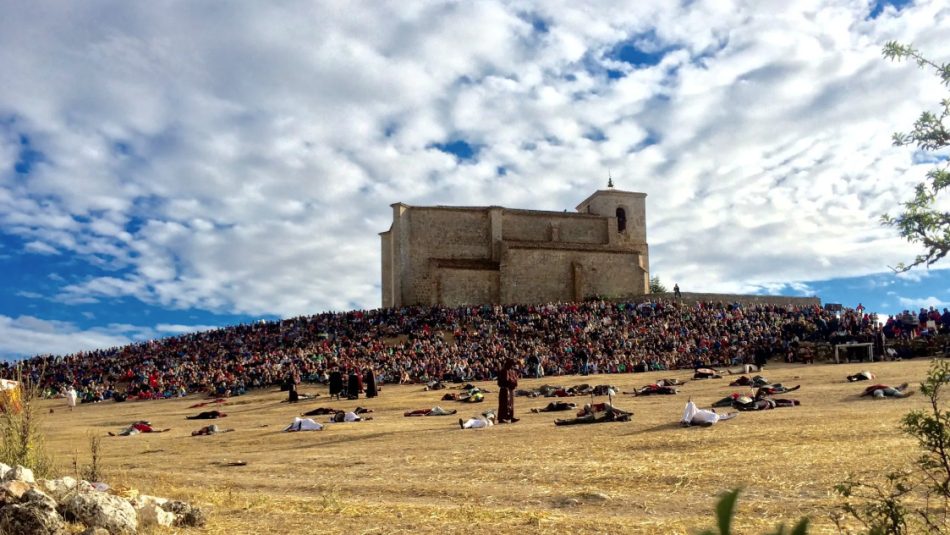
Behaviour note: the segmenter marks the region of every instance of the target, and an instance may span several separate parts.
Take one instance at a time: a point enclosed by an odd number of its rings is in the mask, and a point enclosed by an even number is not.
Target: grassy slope
[[[873,400],[856,397],[867,383],[846,384],[844,376],[868,367],[885,383],[919,382],[926,374],[928,360],[867,364],[776,365],[763,374],[773,381],[804,386],[791,396],[802,400],[802,406],[747,414],[707,429],[678,427],[677,422],[689,395],[702,406],[740,389],[728,387],[728,379],[689,382],[677,396],[618,397],[616,405],[636,413],[632,422],[555,428],[552,414],[530,414],[528,408],[544,406],[549,399],[515,399],[520,423],[483,430],[460,430],[454,417],[403,418],[403,410],[443,405],[467,416],[494,406],[498,398],[491,393],[480,406],[439,401],[443,392],[423,392],[420,386],[386,386],[378,399],[330,403],[323,388],[304,385],[300,390],[325,396],[293,406],[280,402],[286,395],[272,391],[236,398],[220,408],[230,416],[216,423],[237,431],[212,437],[190,437],[190,432],[207,422],[186,421],[184,416],[208,409],[188,409],[197,399],[80,406],[70,413],[62,400],[44,402],[44,424],[48,429],[48,445],[67,473],[76,454],[87,463],[89,433],[104,435],[138,419],[147,419],[168,433],[103,439],[106,472],[109,482],[133,487],[144,493],[192,500],[210,507],[209,533],[313,532],[401,533],[524,532],[565,533],[688,533],[710,525],[717,492],[743,485],[737,519],[739,533],[757,533],[806,514],[812,516],[816,533],[833,532],[828,513],[837,500],[831,488],[851,473],[880,472],[907,462],[916,455],[915,443],[897,430],[899,418],[910,409],[926,405],[922,395],[903,400]],[[375,409],[373,422],[332,424],[322,432],[280,433],[294,415],[319,405],[350,409],[360,404]],[[663,377],[690,378],[690,371],[523,380],[522,385],[610,383],[626,391]],[[226,467],[217,463],[244,460],[248,466]]]

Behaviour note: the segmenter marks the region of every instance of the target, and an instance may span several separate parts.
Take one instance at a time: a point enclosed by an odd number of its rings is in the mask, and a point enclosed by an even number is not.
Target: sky
[[[882,214],[895,212],[932,165],[948,156],[891,146],[891,133],[909,129],[921,110],[934,110],[947,93],[934,74],[880,57],[888,40],[912,43],[937,61],[950,61],[950,6],[943,0],[560,1],[134,2],[92,0],[84,2],[14,2],[3,7],[0,30],[0,358],[69,353],[263,319],[381,306],[379,232],[389,229],[392,202],[568,210],[612,178],[618,189],[646,192],[651,273],[687,291],[806,295],[886,313],[923,306],[950,307],[950,260],[898,276],[888,267],[911,260],[918,250],[878,223]]]

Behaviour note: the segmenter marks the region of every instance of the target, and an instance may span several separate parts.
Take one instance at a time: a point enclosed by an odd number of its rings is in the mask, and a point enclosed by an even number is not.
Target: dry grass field
[[[445,391],[425,392],[421,386],[386,386],[377,400],[330,402],[323,387],[302,385],[301,393],[322,393],[320,398],[289,406],[284,393],[268,392],[234,398],[219,408],[230,415],[216,423],[236,431],[215,436],[191,437],[190,432],[209,422],[185,420],[185,416],[207,409],[188,409],[200,399],[82,405],[70,413],[62,400],[42,402],[47,444],[65,473],[70,472],[74,455],[88,462],[90,433],[102,436],[143,418],[169,433],[103,438],[105,480],[147,493],[193,501],[209,510],[208,533],[690,533],[712,525],[716,494],[737,486],[743,487],[736,519],[737,533],[760,533],[808,514],[813,519],[812,533],[836,533],[828,515],[838,501],[832,487],[852,473],[873,474],[904,464],[917,455],[915,442],[898,431],[898,421],[909,410],[926,406],[922,395],[900,400],[873,400],[857,396],[868,383],[846,383],[845,375],[869,368],[886,384],[919,383],[927,373],[928,360],[868,364],[774,365],[763,373],[770,381],[803,387],[788,397],[800,398],[803,406],[746,414],[710,428],[680,428],[677,421],[689,396],[704,407],[740,388],[728,387],[729,378],[687,382],[678,396],[617,397],[614,404],[635,413],[633,422],[554,427],[553,417],[570,413],[531,414],[528,409],[545,405],[549,399],[515,398],[520,423],[481,430],[459,430],[456,417],[404,418],[403,411],[440,405],[466,417],[495,406],[498,398],[490,393],[481,405],[439,401]],[[351,409],[361,404],[374,409],[374,421],[331,424],[322,432],[281,433],[294,416],[317,405]],[[608,383],[627,391],[664,377],[690,378],[690,371],[522,380],[522,385]],[[226,466],[240,459],[247,466]],[[573,398],[581,405],[590,398]]]

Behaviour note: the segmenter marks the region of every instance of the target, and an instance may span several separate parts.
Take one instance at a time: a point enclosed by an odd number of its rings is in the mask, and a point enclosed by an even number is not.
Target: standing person
[[[288,403],[297,403],[299,400],[299,395],[297,391],[297,379],[294,374],[295,373],[290,372],[285,380],[285,385],[288,392]]]
[[[71,412],[77,403],[78,395],[74,387],[70,387],[66,394],[66,398],[67,404]]]
[[[498,423],[514,423],[520,420],[514,416],[514,390],[518,385],[519,374],[516,368],[516,363],[514,359],[510,358],[506,358],[499,369],[497,375],[497,383],[499,387],[499,400]]]
[[[331,399],[335,396],[338,401],[343,391],[343,377],[342,373],[338,367],[335,367],[330,374],[328,382],[329,388],[329,395]]]
[[[677,282],[676,284],[675,282],[673,289],[674,293],[674,297],[679,298],[681,298],[681,292]]]
[[[358,368],[354,367],[349,370],[347,385],[347,391],[348,399],[358,399],[359,395],[362,391],[362,378],[359,372]]]
[[[370,367],[365,370],[363,380],[364,378],[364,384],[366,396],[368,398],[373,398],[378,396],[378,392],[375,373],[372,367]]]

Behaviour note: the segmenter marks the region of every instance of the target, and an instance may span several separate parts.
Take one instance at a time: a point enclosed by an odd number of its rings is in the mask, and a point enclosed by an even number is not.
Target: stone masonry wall
[[[499,270],[475,270],[438,268],[438,290],[437,301],[442,304],[451,307],[476,304],[493,303],[498,301],[499,283]]]
[[[410,250],[408,271],[411,275],[404,283],[403,296],[407,303],[430,304],[437,304],[435,292],[437,281],[431,267],[430,259],[435,258],[458,259],[491,259],[491,233],[489,215],[485,209],[434,209],[413,207],[409,212],[410,236]]]
[[[506,248],[501,264],[501,281],[500,298],[502,303],[542,303],[556,301],[577,301],[593,295],[632,296],[642,292],[645,273],[639,266],[636,254],[620,252],[602,252],[583,250],[536,248]]]

